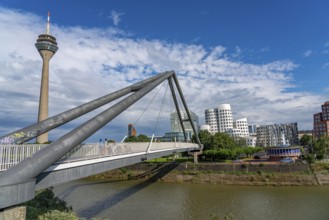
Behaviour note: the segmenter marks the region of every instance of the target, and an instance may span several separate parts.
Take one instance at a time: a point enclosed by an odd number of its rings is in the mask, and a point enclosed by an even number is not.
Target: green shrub
[[[73,216],[76,214],[72,213],[72,207],[67,207],[66,202],[54,196],[54,194],[51,187],[47,189],[38,191],[34,199],[29,201],[24,204],[27,208],[26,217],[27,220],[35,220],[40,218],[43,219],[57,220],[58,219],[73,219],[71,218],[55,218],[55,217],[60,215],[57,213],[65,213]],[[49,216],[53,216],[51,215],[55,216],[54,218],[50,218]],[[78,217],[74,218],[78,220]],[[49,215],[49,212],[53,212],[51,213]]]
[[[44,214],[39,216],[38,219],[39,220],[79,220],[79,218],[74,214],[76,213],[70,212],[62,212],[58,210],[52,210]]]
[[[312,154],[308,154],[306,158],[307,162],[310,164],[314,163],[315,162],[315,158],[314,157]]]
[[[120,168],[120,171],[122,174],[126,174],[128,171],[128,169],[124,167],[125,168]]]

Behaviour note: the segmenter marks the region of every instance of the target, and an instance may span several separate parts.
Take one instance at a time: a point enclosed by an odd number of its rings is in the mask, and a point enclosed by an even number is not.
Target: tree
[[[321,136],[317,141],[315,141],[313,149],[315,154],[316,154],[316,159],[323,159],[325,155],[327,155],[329,152],[329,136],[327,135],[323,135],[325,136]]]
[[[233,138],[227,134],[225,133],[218,132],[213,135],[211,143],[211,148],[213,148],[232,149],[236,147],[236,145]]]
[[[75,213],[72,213],[72,209],[71,207],[67,207],[66,202],[54,196],[54,194],[51,187],[37,192],[35,198],[25,203],[26,208],[27,206],[26,218],[27,220],[46,219],[60,219],[54,217],[59,216],[63,216],[67,217],[62,219],[78,219],[77,215],[75,218],[74,217]],[[56,211],[53,210],[58,210]],[[52,218],[49,217],[51,216]]]
[[[306,146],[311,142],[312,138],[310,135],[304,134],[300,139],[300,144],[305,147]]]
[[[106,143],[115,143],[116,141],[112,139],[110,139],[106,141],[108,142]]]
[[[247,146],[246,139],[242,137],[237,137],[234,139],[236,146],[241,147],[246,147]]]
[[[145,135],[141,134],[137,136],[138,142],[150,142],[150,139]]]
[[[125,139],[125,142],[150,142],[150,140],[146,135],[142,134],[141,134],[137,136],[131,136]]]
[[[137,139],[137,137],[135,136],[131,136],[127,138],[123,141],[126,142],[138,142]]]
[[[212,136],[212,135],[209,131],[205,130],[201,130],[198,135],[199,137],[199,141],[200,139],[201,144],[203,144],[205,150],[211,148]],[[196,140],[194,135],[193,134],[193,138],[192,138],[195,143],[196,143]]]

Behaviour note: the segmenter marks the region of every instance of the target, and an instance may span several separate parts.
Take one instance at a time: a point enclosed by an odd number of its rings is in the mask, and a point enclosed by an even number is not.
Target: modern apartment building
[[[218,123],[219,125],[218,118],[218,109],[216,108],[212,109],[206,109],[205,112],[205,121],[206,125],[209,125],[209,130],[211,133],[215,133],[218,132]]]
[[[282,124],[266,125],[257,127],[257,141],[256,145],[259,146],[267,147],[278,146],[297,145],[298,143],[298,130],[297,123],[291,123],[289,124]]]
[[[176,111],[170,114],[171,126],[171,131],[174,132],[181,132],[183,131],[179,120],[179,117]],[[189,118],[186,112],[184,111],[180,111],[180,114],[182,118],[184,127],[186,131],[187,132],[191,132],[189,133],[194,134],[193,131],[191,124],[189,121],[183,121]],[[198,130],[199,126],[199,121],[198,117],[194,112],[190,111],[190,113],[195,129]]]
[[[225,132],[229,129],[233,129],[233,118],[230,104],[220,104],[218,108],[218,131],[221,132]]]
[[[210,129],[208,130],[212,133],[221,132],[225,132],[229,134],[233,137],[245,137],[249,136],[247,118],[242,118],[235,121],[233,121],[232,111],[231,108],[230,104],[222,104],[217,107],[219,108],[210,109],[206,109],[205,112],[205,121],[206,125],[209,125]]]
[[[205,123],[210,126],[210,132],[212,133],[221,132],[225,132],[229,129],[233,129],[233,120],[231,108],[230,104],[220,104],[218,108],[208,109],[205,110]]]
[[[206,131],[210,132],[210,126],[205,124],[206,125],[201,125],[200,127],[200,131],[203,131],[201,130]]]
[[[314,138],[319,138],[324,135],[328,135],[329,133],[329,100],[322,105],[322,112],[317,113],[313,115],[314,122],[313,125],[313,134]]]
[[[183,141],[185,140],[183,131],[182,127],[180,123],[179,117],[176,111],[170,114],[171,128],[171,132],[167,132],[161,139],[161,141]],[[186,136],[187,140],[189,141],[191,140],[194,133],[190,121],[183,121],[189,118],[185,111],[180,111],[181,118],[182,118]],[[199,123],[198,117],[194,112],[190,111],[191,118],[195,128],[198,133]]]
[[[158,138],[160,141],[165,142],[181,142],[185,141],[185,138],[183,132],[166,132],[164,136]],[[186,137],[188,141],[192,140],[192,134],[191,132],[187,132],[186,135]]]
[[[246,145],[250,147],[255,147],[256,146],[257,138],[254,136],[247,136],[249,137],[245,137],[246,141]]]
[[[242,119],[237,119],[234,123],[235,127],[234,125],[235,128],[240,130],[240,137],[248,137],[249,135],[248,125],[247,118],[240,118]]]
[[[257,127],[260,125],[248,125],[248,127],[249,135],[254,136],[256,136],[257,132]]]

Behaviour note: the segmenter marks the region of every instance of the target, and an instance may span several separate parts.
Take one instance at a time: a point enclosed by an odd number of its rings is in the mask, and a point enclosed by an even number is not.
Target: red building
[[[313,119],[314,119],[313,130],[313,137],[315,138],[319,138],[324,135],[328,135],[329,133],[329,100],[322,105],[322,112],[321,112],[314,114]]]

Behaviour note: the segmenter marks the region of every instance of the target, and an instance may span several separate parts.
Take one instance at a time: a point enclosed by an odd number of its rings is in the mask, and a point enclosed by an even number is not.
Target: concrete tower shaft
[[[48,114],[49,80],[49,64],[50,60],[56,52],[58,49],[56,38],[50,35],[50,14],[48,11],[48,18],[47,23],[46,34],[41,34],[38,38],[36,43],[35,44],[36,47],[43,60],[42,75],[40,93],[39,105],[38,118],[38,122],[42,121],[48,118]],[[42,143],[48,142],[48,133],[45,133],[37,137],[37,142]]]

